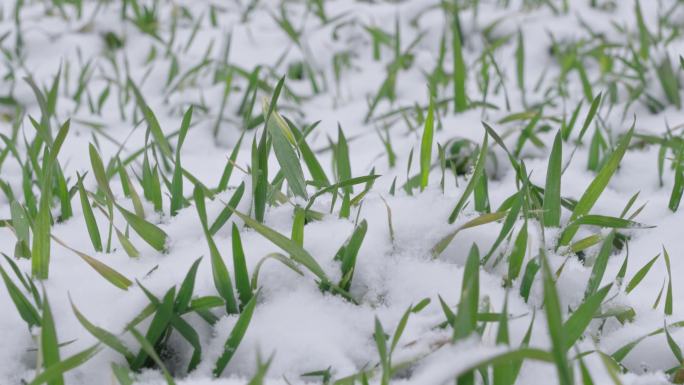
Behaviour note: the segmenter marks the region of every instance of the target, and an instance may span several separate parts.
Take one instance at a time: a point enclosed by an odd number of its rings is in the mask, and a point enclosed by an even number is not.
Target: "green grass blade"
[[[607,265],[610,254],[612,250],[615,233],[611,232],[604,240],[593,267],[585,292],[585,299],[594,294],[598,288],[603,278]]]
[[[51,385],[56,383],[55,381],[63,378],[63,374],[83,364],[93,357],[100,349],[99,345],[95,345],[89,348],[71,356],[51,366],[36,376],[28,385],[37,385],[46,384]]]
[[[273,111],[272,118],[267,121],[267,128],[272,140],[273,150],[290,188],[295,195],[307,199],[306,186],[302,169],[299,160],[293,147],[282,127],[277,122],[278,118],[277,111]]]
[[[40,335],[40,352],[42,359],[43,366],[47,369],[60,362],[59,343],[52,313],[45,291],[43,291],[43,301],[41,326]],[[63,376],[59,373],[51,378],[47,383],[49,385],[64,385],[64,381]]]
[[[448,219],[448,223],[453,223],[456,219],[465,205],[475,186],[484,171],[484,168],[488,151],[488,135],[486,134],[484,138],[474,170],[467,185],[460,198]]]
[[[92,257],[69,246],[57,237],[52,236],[52,239],[59,244],[76,254],[93,268],[99,274],[113,285],[123,290],[127,290],[132,284],[130,280],[120,273],[102,262]]]
[[[225,301],[227,314],[233,314],[238,313],[238,308],[233,290],[233,285],[227,268],[212,237],[207,228],[207,217],[205,203],[204,190],[197,184],[194,189],[194,198],[196,207],[207,241],[210,251],[212,270],[212,274],[215,286],[219,294]]]
[[[599,198],[619,165],[629,145],[634,129],[634,123],[629,131],[619,142],[616,148],[604,164],[595,178],[587,188],[577,203],[570,218],[570,222],[588,213]],[[567,228],[560,240],[560,245],[567,245],[572,239],[577,232],[578,226],[574,225]]]
[[[77,174],[77,185],[79,193],[79,196],[83,213],[84,219],[91,242],[95,250],[99,252],[103,250],[101,238],[98,226],[89,201],[87,194],[83,185],[81,176]]]
[[[216,362],[213,371],[214,376],[217,377],[221,375],[233,356],[246,332],[251,320],[256,305],[257,295],[254,295],[250,301],[246,305],[230,333],[225,343],[223,352]]]
[[[541,250],[544,296],[544,306],[547,318],[548,328],[550,335],[552,347],[552,355],[557,369],[559,384],[564,385],[573,385],[573,381],[572,370],[569,364],[570,362],[567,357],[567,350],[570,345],[564,332],[560,302],[557,291],[552,272],[547,260],[544,250]]]
[[[121,206],[115,203],[115,205],[119,211],[134,231],[153,248],[163,253],[166,249],[167,234],[162,229],[140,217],[134,213],[127,210]]]
[[[574,344],[582,335],[595,315],[600,309],[601,304],[609,292],[613,284],[609,284],[587,297],[584,301],[572,314],[565,322],[562,328],[562,332],[566,348],[570,349]]]
[[[235,209],[242,198],[244,193],[245,187],[244,181],[235,191],[228,202],[226,206],[219,214],[209,229],[209,233],[213,236],[219,231],[232,215],[232,211],[229,209],[231,208]]]
[[[648,262],[640,269],[637,272],[628,283],[626,287],[626,292],[629,293],[636,288],[643,279],[648,273],[653,265],[660,255],[658,254]]]
[[[430,98],[427,117],[425,123],[421,142],[420,163],[420,171],[421,179],[420,185],[422,191],[427,187],[431,164],[432,149],[434,129],[434,101]]]
[[[272,229],[241,213],[233,209],[234,214],[241,218],[247,225],[255,230],[291,256],[296,261],[304,266],[323,282],[330,282],[323,269],[311,255],[299,245],[295,242]]]
[[[183,117],[178,137],[175,158],[174,171],[171,183],[170,194],[171,192],[170,209],[171,216],[175,216],[179,210],[183,207],[184,203],[183,190],[183,170],[181,166],[181,157],[180,153],[191,122],[193,110],[192,105],[186,112]]]
[[[246,307],[253,295],[250,285],[250,278],[247,269],[243,247],[239,231],[234,222],[232,228],[232,248],[235,280],[235,284],[240,302],[242,308]]]
[[[562,144],[560,130],[555,137],[548,164],[544,194],[543,208],[544,212],[543,216],[544,226],[549,227],[557,227],[560,225],[561,207],[561,193],[562,153]]]
[[[70,297],[69,298],[73,312],[81,325],[100,342],[108,346],[125,357],[127,361],[131,362],[134,358],[133,354],[117,336],[91,323],[76,307]]]
[[[140,344],[143,351],[152,358],[156,365],[160,368],[167,383],[167,385],[175,385],[173,378],[169,372],[166,368],[161,359],[154,349],[154,346],[142,335],[135,328],[131,328],[130,331],[131,333]]]
[[[15,305],[19,314],[29,327],[38,326],[41,324],[41,319],[37,310],[10,278],[2,266],[0,266],[0,273],[4,282],[10,298]]]
[[[480,286],[479,282],[480,266],[480,259],[478,247],[474,243],[470,250],[466,263],[463,275],[461,298],[458,307],[458,312],[454,320],[453,327],[454,331],[453,338],[454,341],[460,340],[466,337],[475,331],[477,324],[477,320],[479,304],[479,296]]]

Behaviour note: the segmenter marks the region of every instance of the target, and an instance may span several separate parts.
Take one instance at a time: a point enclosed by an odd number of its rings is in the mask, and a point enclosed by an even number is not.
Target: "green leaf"
[[[456,206],[450,215],[448,221],[450,224],[454,222],[465,205],[474,188],[476,183],[484,172],[484,168],[488,151],[488,136],[486,133],[485,135],[474,170],[470,177],[469,181],[460,198]]]
[[[667,288],[665,305],[664,310],[665,315],[672,315],[673,309],[673,300],[672,279],[671,270],[670,259],[669,255],[666,249],[663,247],[663,253],[666,266],[667,276],[668,274],[668,284]]]
[[[118,204],[114,203],[119,211],[134,231],[151,246],[155,249],[162,252],[165,251],[167,238],[167,234],[162,229],[131,212],[127,210]]]
[[[326,186],[311,196],[305,208],[308,211],[311,207],[315,201],[315,199],[324,194],[329,192],[333,192],[340,188],[344,188],[358,184],[369,183],[380,177],[380,175],[375,175],[371,174],[366,176],[356,177],[350,179],[344,180],[334,184]]]
[[[552,273],[543,248],[541,254],[543,278],[544,298],[544,305],[552,347],[552,355],[557,368],[559,383],[562,385],[573,385],[572,372],[567,355],[567,350],[571,346],[570,341],[565,334],[562,321],[562,315],[560,303]]]
[[[346,137],[345,136],[340,125],[338,123],[338,141],[336,146],[334,147],[335,151],[335,162],[338,178],[338,182],[349,180],[352,178],[351,166],[349,156],[349,149]],[[344,185],[343,190],[351,195],[353,191],[352,185]]]
[[[121,233],[118,228],[114,228],[118,239],[125,251],[130,257],[134,258],[138,258],[141,254],[139,252],[125,234]]]
[[[148,127],[151,133],[154,138],[155,142],[160,149],[165,158],[169,159],[172,158],[172,153],[170,145],[167,140],[154,113],[148,105],[144,104],[140,105],[139,101],[139,105],[148,124]]]
[[[101,252],[103,249],[99,229],[86,192],[82,182],[82,177],[77,174],[77,185],[82,209],[88,233],[90,237],[92,245],[96,251]]]
[[[301,246],[303,246],[304,242],[304,228],[306,220],[306,210],[305,210],[298,206],[296,206],[294,210],[294,215],[291,233],[291,239],[295,242]]]
[[[113,194],[110,188],[103,163],[101,158],[96,148],[91,144],[89,146],[89,151],[91,166],[99,188],[105,193],[110,200],[113,200]]]
[[[36,309],[10,278],[2,266],[0,266],[0,273],[7,289],[9,295],[21,317],[25,321],[29,327],[39,326],[41,322],[41,318]]]
[[[233,149],[224,168],[224,170],[216,190],[221,191],[225,190],[228,186],[234,167],[244,135],[245,131],[243,131]]]
[[[507,215],[508,211],[503,211],[501,212],[496,212],[483,214],[465,223],[441,239],[431,250],[431,254],[433,258],[438,257],[446,248],[460,231],[499,220],[503,218]]]
[[[474,243],[470,250],[466,263],[463,275],[461,297],[458,307],[458,312],[454,320],[453,325],[454,332],[453,339],[455,341],[465,338],[476,330],[479,302],[479,291],[480,289],[479,282],[480,262],[479,251],[477,247]]]
[[[513,227],[517,221],[520,210],[523,204],[524,196],[522,193],[518,193],[517,196],[507,214],[501,229],[498,236],[483,259],[483,263],[486,263],[494,253],[503,240],[507,237],[510,232],[512,231]]]
[[[91,323],[76,307],[70,297],[69,298],[73,312],[79,322],[87,331],[101,342],[124,356],[128,362],[134,360],[134,355],[117,336]]]
[[[323,169],[314,153],[307,143],[304,133],[301,133],[289,120],[285,119],[294,135],[297,142],[297,147],[299,148],[302,157],[313,179],[317,184],[326,186],[330,184],[330,183]]]
[[[343,289],[348,291],[350,289],[356,265],[357,256],[362,243],[366,234],[367,228],[367,221],[363,220],[355,229],[351,237],[344,247],[341,257],[340,255],[342,279],[338,286]]]
[[[593,267],[585,292],[585,299],[595,293],[603,278],[607,265],[610,254],[612,250],[615,233],[611,232],[604,240]]]
[[[100,349],[99,344],[98,344],[71,356],[64,360],[54,364],[36,376],[28,385],[54,384],[58,381],[63,378],[63,374],[81,365],[86,362],[98,353]]]
[[[420,163],[421,185],[421,190],[424,190],[428,183],[429,174],[431,166],[431,160],[433,139],[434,127],[434,102],[432,98],[430,98],[427,117],[425,123],[421,143]]]
[[[658,254],[643,266],[632,278],[628,283],[626,287],[626,292],[629,293],[637,287],[650,270],[653,265],[660,255]]]
[[[454,112],[462,112],[468,108],[468,104],[466,91],[467,73],[467,68],[464,61],[464,56],[462,51],[463,37],[461,30],[459,11],[460,6],[457,2],[453,2],[452,13],[451,17],[452,21],[451,29],[452,35],[453,70],[454,104]]]
[[[380,384],[385,385],[389,384],[390,371],[390,367],[388,351],[387,346],[387,341],[385,333],[380,321],[376,315],[374,325],[375,323],[374,333],[373,335],[378,352],[380,363],[382,370],[382,376]]]
[[[277,122],[277,111],[273,111],[273,117],[267,121],[267,128],[270,135],[271,135],[274,152],[290,188],[295,195],[306,199],[307,195],[303,172],[296,153],[281,126]]]
[[[17,237],[17,244],[15,248],[15,257],[22,258],[31,258],[31,252],[29,247],[30,241],[30,224],[27,213],[18,201],[12,200],[10,204],[10,209],[12,221],[12,226]]]
[[[604,228],[651,228],[655,226],[649,226],[633,221],[626,219],[614,217],[599,215],[588,214],[580,217],[568,225],[568,228],[584,225],[596,226]]]
[[[612,177],[620,163],[629,145],[634,129],[634,122],[626,135],[622,137],[614,151],[603,165],[601,169],[595,178],[587,188],[577,203],[570,218],[571,222],[588,213],[596,202]],[[560,240],[560,245],[568,245],[577,231],[579,225],[569,225]]]
[[[511,385],[515,382],[514,371],[514,367],[512,362],[511,362],[493,366],[492,370],[493,378],[492,385]],[[510,345],[508,325],[508,296],[505,297],[503,309],[500,316],[496,339],[496,343],[499,345]]]
[[[199,257],[191,266],[182,283],[179,289],[175,300],[174,307],[177,313],[181,314],[186,311],[191,301],[194,289],[197,272],[201,259]]]
[[[583,123],[583,125],[580,131],[578,140],[580,143],[584,135],[589,127],[597,112],[601,102],[602,94],[600,93],[593,99],[592,103]]]
[[[197,184],[194,189],[194,198],[196,207],[205,235],[210,251],[212,270],[212,274],[215,286],[219,294],[226,301],[226,309],[229,314],[233,314],[238,313],[238,307],[235,298],[231,279],[224,261],[212,237],[207,228],[207,217],[205,203],[204,190]]]
[[[543,208],[544,212],[543,219],[545,227],[557,227],[560,225],[561,205],[561,200],[562,148],[560,130],[556,135],[551,152],[547,169],[546,182],[545,186]]]
[[[216,218],[214,222],[209,229],[209,233],[213,236],[219,231],[232,215],[232,211],[229,209],[231,208],[235,209],[241,200],[244,193],[245,188],[245,184],[243,181],[238,188],[234,192],[226,206],[219,214]]]
[[[40,352],[42,359],[43,366],[47,369],[60,362],[59,345],[59,341],[57,335],[51,309],[45,291],[43,291],[43,298],[42,315],[40,335]],[[64,385],[64,379],[60,372],[51,379],[47,381],[48,385]]]
[[[323,282],[329,282],[329,279],[317,261],[305,250],[295,242],[272,229],[241,213],[233,209],[234,214],[241,218],[247,225],[255,230],[291,256],[296,261],[304,266]]]
[[[155,363],[161,370],[166,381],[168,385],[175,385],[173,378],[154,349],[153,344],[152,344],[134,328],[130,328],[130,332],[140,344],[142,349],[146,354],[150,356]]]
[[[248,273],[243,249],[239,231],[234,222],[232,228],[232,247],[235,281],[236,286],[242,309],[248,304],[252,297],[252,291],[250,285],[250,279]]]
[[[509,257],[508,272],[507,277],[510,283],[517,278],[522,268],[522,266],[527,249],[528,232],[527,227],[527,222],[525,221],[514,242],[513,249]]]
[[[184,203],[183,190],[183,170],[181,166],[181,149],[191,122],[193,110],[192,105],[186,112],[183,117],[179,133],[176,149],[174,171],[170,188],[171,197],[170,204],[170,212],[172,216],[175,216],[179,210],[183,207]]]
[[[588,326],[595,314],[600,310],[600,306],[610,290],[613,284],[609,284],[589,296],[585,298],[584,302],[579,306],[565,322],[562,328],[563,340],[566,345],[566,349],[570,349],[574,344],[582,335]]]
[[[238,318],[225,343],[223,352],[216,362],[213,371],[214,376],[217,377],[221,375],[233,356],[244,336],[250,323],[256,305],[257,295],[254,295],[247,304]]]
[[[70,247],[57,237],[53,236],[52,237],[57,243],[71,251],[77,255],[87,263],[105,279],[115,286],[123,290],[127,290],[132,284],[130,280],[112,268],[100,261],[92,257],[87,254]]]
[[[280,262],[295,272],[299,275],[303,276],[304,274],[299,268],[295,261],[282,254],[278,253],[270,253],[261,259],[260,259],[254,268],[251,279],[251,285],[252,291],[256,291],[258,288],[258,279],[260,270],[264,262],[270,259],[274,259]]]
[[[173,287],[166,292],[161,302],[139,282],[137,282],[142,291],[150,300],[154,316],[148,327],[148,331],[143,339],[150,347],[155,346],[167,331],[173,315],[173,310],[175,294],[175,287]],[[138,370],[144,366],[149,356],[154,359],[155,352],[153,348],[151,353],[139,339],[142,346],[134,360],[130,363],[130,367],[134,370]],[[133,326],[127,329],[132,332],[137,332]]]

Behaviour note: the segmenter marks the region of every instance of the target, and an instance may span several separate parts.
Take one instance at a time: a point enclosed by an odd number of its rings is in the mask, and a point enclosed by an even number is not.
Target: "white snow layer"
[[[412,131],[402,119],[393,120],[389,130],[398,165],[391,169],[377,131],[383,123],[364,123],[368,98],[378,90],[393,52],[383,47],[381,61],[374,61],[366,24],[392,31],[398,19],[404,48],[423,32],[414,49],[414,65],[398,74],[396,103],[380,102],[376,116],[400,106],[427,103],[426,73],[435,67],[442,33],[449,28],[437,1],[411,0],[398,3],[339,0],[326,2],[326,13],[350,22],[323,25],[299,2],[286,3],[287,11],[302,31],[305,50],[293,44],[275,23],[281,1],[261,1],[246,22],[240,19],[246,3],[189,0],[159,3],[161,35],[168,39],[170,14],[183,6],[202,21],[195,33],[193,23],[180,21],[175,35],[180,74],[201,62],[207,52],[210,60],[220,61],[230,36],[229,63],[248,71],[261,64],[274,71],[270,84],[306,54],[328,81],[326,91],[297,105],[283,96],[280,106],[284,114],[299,122],[322,121],[307,140],[314,149],[324,149],[340,124],[350,142],[353,176],[367,175],[372,168],[381,176],[348,221],[332,214],[305,227],[304,246],[332,277],[339,277],[339,266],[331,257],[352,232],[356,217],[368,220],[369,229],[361,249],[351,292],[361,305],[319,291],[311,275],[300,276],[279,263],[265,263],[260,276],[261,291],[254,316],[245,337],[221,379],[212,379],[211,370],[237,317],[225,316],[212,328],[198,318],[186,319],[198,330],[204,348],[202,364],[193,373],[182,373],[192,348],[180,338],[171,338],[180,363],[176,369],[179,385],[243,384],[254,374],[258,356],[275,355],[267,375],[266,384],[318,382],[301,374],[330,368],[337,379],[378,363],[373,333],[376,315],[390,334],[408,306],[430,297],[431,303],[421,312],[411,315],[393,360],[397,362],[426,354],[450,338],[450,331],[434,328],[445,319],[437,295],[452,307],[458,303],[465,259],[473,241],[487,251],[502,225],[497,223],[462,231],[440,257],[434,261],[428,253],[436,241],[475,215],[470,204],[455,225],[447,225],[447,217],[466,184],[447,175],[445,194],[441,192],[439,167],[435,168],[427,191],[409,196],[398,187],[395,197],[387,193],[394,179],[403,184],[410,150],[415,150],[411,175],[417,172],[421,130]],[[214,83],[212,65],[201,71],[196,80],[169,94],[165,85],[171,61],[163,46],[120,18],[121,2],[85,2],[83,18],[63,19],[58,12],[46,16],[47,2],[27,1],[20,12],[24,57],[14,76],[18,80],[30,73],[38,83],[48,85],[60,67],[70,76],[60,87],[72,94],[82,66],[91,63],[90,98],[96,98],[116,73],[112,61],[138,84],[167,134],[178,129],[183,110],[191,103],[204,104],[209,110],[197,110],[182,153],[183,166],[207,186],[216,186],[229,154],[243,129],[236,113],[242,92],[231,93],[216,143],[212,135],[224,84]],[[585,34],[581,22],[617,41],[626,40],[611,23],[635,29],[633,1],[619,1],[614,11],[595,10],[580,1],[570,1],[571,13],[557,16],[544,7],[524,12],[510,11],[484,0],[476,17],[468,10],[462,14],[467,66],[475,62],[486,47],[476,32],[498,20],[494,33],[499,37],[521,29],[525,37],[526,77],[530,91],[544,69],[549,68],[543,82],[551,82],[560,69],[548,53],[551,39],[578,39]],[[194,207],[188,207],[174,217],[148,217],[169,234],[168,254],[158,253],[131,234],[142,255],[133,260],[119,247],[109,255],[92,250],[79,204],[74,203],[75,217],[54,226],[53,233],[67,244],[92,255],[159,295],[181,282],[192,262],[203,255],[197,279],[196,295],[215,295],[207,245]],[[73,342],[60,349],[64,358],[97,342],[76,320],[68,298],[97,326],[117,333],[149,303],[136,285],[124,292],[112,286],[73,253],[53,242],[49,279],[42,282],[53,310],[59,340]],[[656,228],[630,231],[628,278],[666,246],[671,256],[673,277],[683,273],[682,210],[673,213],[666,207],[673,182],[671,170],[665,169],[664,186],[660,186],[656,170],[658,148],[631,149],[592,212],[617,216],[634,192],[642,191],[637,204],[648,203],[637,220]],[[133,104],[127,105],[124,119],[112,94],[98,116],[83,107],[77,110],[71,97],[60,91],[57,115],[60,121],[72,118],[72,129],[58,158],[69,178],[90,171],[87,147],[96,137],[105,162],[119,150],[128,155],[143,145],[146,125],[131,121]],[[578,344],[579,352],[599,348],[608,353],[664,325],[662,310],[651,307],[667,273],[661,258],[632,294],[616,293],[610,304],[633,307],[637,318],[624,325],[611,321]],[[502,284],[505,272],[500,266],[481,271],[481,297],[488,299],[491,311],[500,311],[507,296],[512,345],[517,346],[534,316],[531,346],[549,349],[540,282],[536,282],[527,304],[518,294],[518,283],[507,293]],[[471,363],[505,349],[495,344],[496,326],[488,326],[481,339],[446,345],[416,363],[406,375],[394,383],[424,385],[450,383],[455,372]],[[36,340],[26,328],[5,290],[0,288],[0,384],[18,384],[34,377]],[[624,384],[666,384],[665,370],[677,364],[662,334],[643,340],[624,361],[633,374],[620,376]],[[637,131],[658,134],[681,123],[684,115],[672,107],[655,116],[637,102],[623,120],[622,106],[598,111],[615,138],[628,129],[635,113]],[[435,132],[435,143],[461,137],[480,143],[485,133],[480,120],[495,122],[510,112],[476,109],[440,117],[442,129]],[[564,310],[579,306],[591,269],[577,260],[549,251],[553,267],[566,263],[557,285]],[[112,384],[111,362],[123,363],[123,357],[105,348],[90,361],[66,374],[68,384]],[[579,198],[595,175],[586,169],[588,146],[579,146],[563,177],[562,196]],[[515,177],[501,148],[492,146],[499,163],[488,188],[493,208],[515,191]],[[494,54],[507,79],[512,112],[522,110],[521,95],[515,85],[514,38]],[[279,249],[250,228],[241,232],[249,272],[264,255]],[[526,362],[517,384],[555,384],[556,372],[553,364]],[[528,144],[522,154],[534,183],[544,184],[548,152]],[[269,208],[265,223],[286,235],[292,226],[291,205]],[[16,37],[13,0],[1,5],[0,34],[9,33],[2,46],[9,47]],[[17,81],[12,92],[34,118],[41,115],[32,91],[24,81]],[[350,51],[354,67],[343,72],[337,85],[331,65],[335,52]],[[21,192],[21,166],[10,159],[3,164],[2,179]],[[612,381],[597,354],[584,357],[597,385]],[[123,36],[126,44],[111,59],[106,56],[102,35],[111,31]],[[674,321],[684,319],[684,280],[674,279]],[[229,225],[214,238],[224,259],[232,261]],[[249,143],[257,130],[248,132],[236,163],[246,169],[250,161]],[[0,250],[11,256],[15,239],[9,228],[0,232]],[[659,9],[654,1],[642,1],[645,20],[653,26]],[[605,278],[614,277],[624,260],[625,252],[610,257]],[[141,384],[163,384],[161,373],[149,370],[138,376]],[[572,72],[566,81],[575,101],[582,97],[580,81]],[[216,217],[230,193],[208,204],[209,218]],[[286,80],[295,93],[309,94],[309,82]],[[530,227],[530,251],[539,247],[538,227]],[[235,186],[250,179],[236,169],[229,185]],[[0,217],[9,218],[9,203],[4,195],[0,199]],[[314,207],[325,213],[332,197],[321,196]],[[212,26],[208,17],[211,4],[219,9],[217,26]],[[391,209],[394,240],[390,236],[385,201]],[[477,95],[476,75],[469,76],[468,91]],[[491,103],[504,107],[503,94],[489,95]],[[321,152],[322,165],[330,170],[330,151]],[[28,117],[24,118],[22,133],[34,135]],[[673,339],[684,344],[684,331],[672,329]],[[548,106],[545,114],[563,113],[564,106]],[[121,202],[125,202],[115,175],[112,185]],[[10,92],[8,80],[0,80],[0,95]],[[11,133],[11,122],[2,120],[0,133]],[[91,172],[84,179],[89,190],[96,187]],[[19,268],[30,273],[30,262],[19,259]],[[548,146],[556,129],[540,136]],[[248,193],[239,208],[249,212]],[[147,63],[151,48],[156,46],[156,57]],[[529,91],[528,100],[541,100],[541,96]],[[573,151],[573,144],[564,144],[564,155]],[[683,41],[671,44],[670,49],[683,48]],[[245,81],[236,79],[235,87],[243,89]],[[663,93],[653,80],[653,94]],[[87,122],[103,125],[97,132]],[[131,336],[124,342],[137,346]],[[580,120],[589,108],[585,102]],[[193,191],[186,180],[185,192]],[[504,241],[503,252],[512,247]],[[100,215],[101,228],[108,226]],[[192,44],[184,46],[194,32]]]

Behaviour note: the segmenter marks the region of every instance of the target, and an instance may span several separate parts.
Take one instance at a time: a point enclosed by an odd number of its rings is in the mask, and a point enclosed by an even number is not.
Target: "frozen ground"
[[[0,5],[0,134],[0,205],[3,284],[0,293],[0,384],[28,384],[42,372],[55,374],[70,357],[99,343],[96,351],[50,379],[49,384],[128,384],[169,383],[133,334],[142,332],[179,384],[295,384],[352,383],[428,385],[470,381],[463,371],[482,361],[474,383],[513,384],[657,384],[681,381],[684,305],[682,210],[677,210],[683,181],[681,92],[684,7],[676,0],[560,0],[400,1],[90,1],[4,0]],[[251,303],[241,302],[242,321],[251,316],[245,335],[218,379],[212,374],[239,317],[228,313],[220,265],[210,252],[212,240],[231,277],[230,298],[237,282],[232,222],[238,227],[249,278],[260,267]],[[205,194],[210,226],[238,190],[245,189],[236,210],[259,220],[260,189],[268,189],[264,225],[294,240],[278,246],[234,215],[208,239],[198,215],[195,186]],[[281,76],[286,75],[276,110],[301,130],[320,120],[305,139],[328,180],[320,184],[300,142],[292,146],[287,125],[271,113],[267,136],[261,118]],[[192,265],[200,257],[190,310],[152,302],[142,286],[161,301],[170,288],[178,290]],[[353,275],[346,285],[336,253],[365,220],[368,226],[351,268]],[[544,193],[554,139],[559,130],[567,132],[557,143],[556,156],[562,152],[560,194]],[[141,222],[162,230],[164,246],[154,249],[134,225]],[[486,133],[482,120],[503,138],[513,160],[490,134],[480,174],[476,164]],[[63,122],[71,122],[55,164],[44,162]],[[268,184],[251,174],[267,138]],[[193,117],[176,165],[177,132],[190,105]],[[486,223],[461,230],[440,254],[434,251],[435,244],[475,217]],[[103,159],[112,193],[96,181],[93,151]],[[558,227],[543,217],[559,196],[566,198]],[[479,283],[465,266],[473,243],[479,248]],[[392,353],[381,354],[405,314],[410,315]],[[98,251],[83,207],[91,207],[104,251]],[[48,271],[37,268],[46,235],[52,233]],[[313,199],[315,192],[339,181],[376,174],[351,187],[334,186]],[[585,293],[612,283],[589,313]],[[322,276],[291,254],[304,249],[321,268]],[[562,236],[577,218],[588,221],[565,243]],[[574,203],[595,192],[598,200],[582,213]],[[291,188],[301,168],[308,183],[305,194]],[[237,157],[227,185],[220,182],[234,149]],[[616,156],[633,122],[634,134],[623,158]],[[421,189],[421,162],[431,166],[427,187]],[[426,121],[431,89],[434,103],[434,130]],[[196,348],[201,346],[201,360],[191,372],[186,371]],[[610,182],[597,192],[587,187],[604,175]],[[301,271],[300,275],[277,259],[261,259],[274,252]],[[451,224],[448,218],[461,198],[466,205]],[[583,338],[570,341],[569,317]],[[156,314],[131,325],[145,308]],[[24,257],[18,237],[30,233]],[[508,351],[511,355],[491,365],[487,360]],[[299,165],[283,162],[288,153],[300,158]],[[112,285],[113,269],[126,289]],[[133,353],[130,358],[110,346],[116,344]],[[124,168],[133,187],[121,183]],[[159,122],[142,113],[146,104]],[[88,321],[78,319],[70,300]],[[73,212],[65,215],[64,195]],[[344,166],[347,142],[350,171]],[[266,371],[257,364],[272,358]],[[178,213],[169,208],[180,197]],[[617,157],[615,173],[606,171]],[[77,175],[85,175],[81,192]]]

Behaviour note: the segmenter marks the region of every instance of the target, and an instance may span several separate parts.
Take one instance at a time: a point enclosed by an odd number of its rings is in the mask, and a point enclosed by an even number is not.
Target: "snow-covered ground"
[[[57,158],[71,196],[72,217],[59,221],[63,208],[56,194],[52,202],[53,226],[48,279],[32,279],[44,301],[50,301],[61,361],[99,342],[77,318],[72,304],[93,324],[113,334],[135,354],[141,346],[127,325],[151,303],[142,286],[161,300],[171,287],[179,288],[192,264],[200,257],[193,296],[220,302],[209,247],[192,192],[197,181],[211,190],[218,186],[233,149],[240,145],[227,189],[206,200],[210,225],[244,181],[244,194],[236,210],[254,217],[253,143],[258,146],[265,124],[255,121],[282,75],[286,75],[277,110],[301,129],[320,121],[305,139],[331,183],[346,179],[339,165],[340,129],[347,141],[352,176],[381,175],[370,185],[365,182],[354,185],[348,218],[340,215],[345,187],[319,195],[309,209],[325,214],[304,225],[303,246],[334,284],[343,279],[336,253],[365,219],[368,228],[357,256],[348,296],[320,289],[317,276],[299,264],[302,275],[275,259],[261,260],[270,253],[290,254],[233,214],[212,238],[235,284],[232,221],[238,226],[249,276],[260,266],[254,311],[243,339],[219,379],[211,374],[238,319],[221,304],[208,310],[219,320],[212,324],[191,311],[181,318],[194,330],[202,351],[199,365],[187,373],[194,347],[177,330],[165,337],[161,359],[179,384],[244,384],[258,372],[258,362],[272,358],[264,384],[331,383],[368,369],[368,383],[384,384],[375,318],[391,337],[410,305],[428,305],[411,313],[387,365],[407,364],[393,374],[391,383],[425,385],[451,383],[468,366],[519,346],[530,329],[529,347],[551,352],[557,347],[549,327],[567,337],[548,317],[549,290],[543,288],[544,268],[534,275],[528,299],[520,295],[528,262],[548,260],[565,321],[581,306],[603,242],[635,193],[640,192],[625,218],[645,205],[632,222],[614,229],[625,242],[610,249],[600,286],[614,283],[576,346],[563,347],[577,384],[588,370],[594,383],[657,384],[678,380],[678,345],[684,344],[684,330],[671,325],[668,338],[661,328],[684,319],[683,211],[670,209],[681,153],[680,61],[684,7],[676,0],[605,0],[529,1],[516,0],[371,2],[347,0],[317,1],[82,1],[64,1],[4,0],[0,5],[0,134],[1,219],[0,250],[9,257],[0,261],[7,276],[0,290],[0,384],[30,383],[43,368],[45,328],[27,327],[7,289],[11,280],[46,320],[42,310],[11,269],[10,259],[30,278],[33,261],[16,257],[17,232],[11,209],[11,192],[28,211],[27,197],[41,200],[40,163],[31,161],[40,132],[41,107],[25,76],[33,79],[47,100],[57,75],[54,113],[47,117],[54,138],[61,124],[70,118],[70,129]],[[473,194],[453,224],[447,220],[472,178],[477,153],[459,155],[468,162],[458,176],[440,161],[440,147],[452,152],[454,143],[466,143],[466,154],[484,143],[486,121],[501,137],[534,186],[544,187],[555,133],[567,126],[581,100],[574,127],[562,145],[561,196],[578,201],[635,121],[632,143],[590,212],[613,224],[582,225],[572,241],[595,241],[578,253],[558,244],[573,212],[563,207],[560,227],[542,226],[538,198],[545,194],[521,182],[502,146],[489,134],[485,171],[490,210],[477,206]],[[135,203],[123,189],[116,156],[124,163],[148,221],[167,233],[165,251],[152,248],[114,207],[114,223],[140,254],[132,258],[114,231],[110,251],[97,252],[87,229],[77,183],[80,174],[104,244],[109,236],[108,199],[96,182],[89,143],[112,170],[109,182],[117,204],[133,212]],[[430,252],[437,243],[464,223],[496,210],[517,191],[532,191],[506,234],[479,270],[479,329],[458,339],[440,302],[460,313],[465,265],[474,242],[484,258],[508,222],[502,214],[497,220],[460,231],[438,256]],[[149,161],[166,179],[161,179],[161,213],[144,194],[143,155],[149,125],[132,88],[137,87],[175,150],[184,112],[193,105],[192,121],[182,148],[184,208],[172,216],[170,210],[174,162],[164,164],[163,143],[151,132]],[[290,239],[296,205],[303,209],[322,186],[308,185],[306,198],[292,194],[290,174],[278,177],[282,162],[271,150],[267,180],[282,179],[266,209],[264,224]],[[95,355],[64,374],[66,384],[118,384],[111,366],[131,367],[123,355],[103,343]],[[525,359],[515,384],[564,384],[557,361]],[[454,4],[458,3],[468,109],[454,112]],[[109,266],[132,282],[126,291],[114,285],[63,243]],[[509,260],[523,226],[528,231],[522,272],[508,285]],[[167,383],[157,365],[149,362],[132,375],[138,384]],[[431,85],[436,98],[434,138],[421,150]],[[432,167],[425,190],[406,179],[420,178],[421,161],[428,153]],[[506,302],[510,346],[501,342],[500,320]],[[600,92],[600,104],[580,143],[580,130]],[[614,355],[618,349],[654,331],[622,358]],[[306,180],[314,179],[299,147],[295,147]],[[657,255],[661,254],[635,288],[633,278]],[[669,57],[674,77],[662,79],[665,58]],[[381,98],[374,108],[374,97],[392,87],[394,99]],[[134,327],[144,335],[153,322],[149,317]],[[254,98],[254,109],[246,120],[243,107]],[[36,253],[33,229],[28,246]]]

